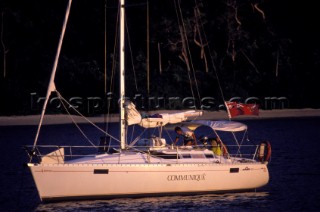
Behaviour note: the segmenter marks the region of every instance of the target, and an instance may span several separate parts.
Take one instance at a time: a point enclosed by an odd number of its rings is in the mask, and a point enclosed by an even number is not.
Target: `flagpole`
[[[231,112],[230,114],[229,108],[226,101],[224,101],[225,106],[228,114],[229,121],[231,121]]]

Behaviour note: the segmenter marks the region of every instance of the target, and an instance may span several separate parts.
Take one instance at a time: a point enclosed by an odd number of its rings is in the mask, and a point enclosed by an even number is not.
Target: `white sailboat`
[[[193,111],[185,111],[169,114],[157,114],[156,116],[142,117],[133,104],[125,100],[124,29],[125,0],[120,0],[121,9],[120,16],[121,23],[120,44],[121,55],[120,62],[120,147],[105,151],[98,151],[94,154],[79,155],[76,151],[76,147],[67,146],[37,145],[37,141],[46,107],[45,102],[34,144],[29,149],[30,162],[28,163],[40,197],[42,201],[52,201],[70,199],[95,199],[115,197],[185,194],[212,192],[223,192],[253,190],[267,184],[269,180],[268,161],[271,152],[268,143],[250,146],[252,152],[247,151],[250,145],[243,145],[243,139],[238,141],[235,134],[240,133],[244,139],[248,127],[241,123],[230,121],[211,121],[199,120],[203,112]],[[173,125],[195,132],[204,125],[216,136],[219,141],[223,139],[219,132],[230,133],[235,141],[234,146],[226,147],[227,141],[220,142],[220,146],[212,146],[208,139],[204,145],[192,146],[176,146],[168,142],[162,135],[162,131],[167,126],[169,127]],[[131,141],[127,139],[127,125],[139,125],[144,128],[159,128],[159,135],[143,139],[138,138]],[[49,85],[46,100],[48,101],[51,92],[57,92],[54,82],[54,77],[64,32],[63,30],[59,45],[55,63]],[[65,30],[71,4],[71,0],[69,0],[64,26]],[[217,152],[213,148],[223,148]],[[92,148],[99,149],[98,145]]]

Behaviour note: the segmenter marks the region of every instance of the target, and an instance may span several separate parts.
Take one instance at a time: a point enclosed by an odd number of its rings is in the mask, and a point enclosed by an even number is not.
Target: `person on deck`
[[[219,156],[222,155],[226,157],[229,157],[229,154],[227,148],[220,139],[221,138],[217,137],[211,140],[212,150],[214,154]]]
[[[174,142],[174,146],[179,141],[180,137],[183,137],[184,141],[184,145],[187,146],[197,145],[196,138],[193,132],[189,130],[180,128],[181,127],[177,127],[176,126],[175,131],[177,134],[177,136]]]
[[[228,154],[229,154],[226,146],[224,145],[219,137],[211,138],[206,137],[208,136],[200,136],[200,139],[199,139],[207,148],[212,150],[215,155],[219,156],[223,155],[224,156],[228,156]]]
[[[220,139],[213,139],[211,140],[212,150],[214,154],[219,156],[222,155],[221,147],[221,143]]]

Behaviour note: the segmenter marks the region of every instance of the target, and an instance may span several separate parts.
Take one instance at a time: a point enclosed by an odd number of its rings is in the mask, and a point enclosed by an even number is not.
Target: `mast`
[[[121,149],[125,149],[126,143],[126,131],[125,110],[124,106],[125,100],[125,0],[120,0],[120,51],[120,70],[119,68],[120,74],[119,72],[120,78],[120,145]]]

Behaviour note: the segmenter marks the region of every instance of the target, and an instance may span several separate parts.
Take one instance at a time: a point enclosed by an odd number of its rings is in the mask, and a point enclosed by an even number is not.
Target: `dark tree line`
[[[139,94],[145,97],[177,97],[184,98],[194,95],[195,98],[212,97],[218,102],[222,102],[220,87],[226,100],[236,96],[244,98],[251,97],[287,97],[291,108],[311,107],[318,108],[320,103],[317,86],[317,74],[320,59],[317,26],[318,18],[316,8],[286,0],[281,2],[272,0],[220,0],[216,1],[202,0],[150,0],[148,5],[146,0],[127,0],[127,50],[127,96],[132,98]],[[0,96],[1,100],[0,115],[28,114],[40,112],[32,106],[37,96],[45,95],[60,34],[67,1],[11,1],[7,0],[0,3],[1,20],[0,73]],[[105,10],[107,19],[107,83],[107,91],[113,93],[116,100],[118,88],[118,41],[115,37],[117,30],[117,0],[97,1],[82,0],[73,2],[70,17],[60,58],[56,79],[56,85],[61,94],[68,98],[77,96],[85,98],[96,96],[104,98],[104,44]],[[147,89],[147,5],[149,9],[149,43],[150,51],[149,64],[150,90]]]

